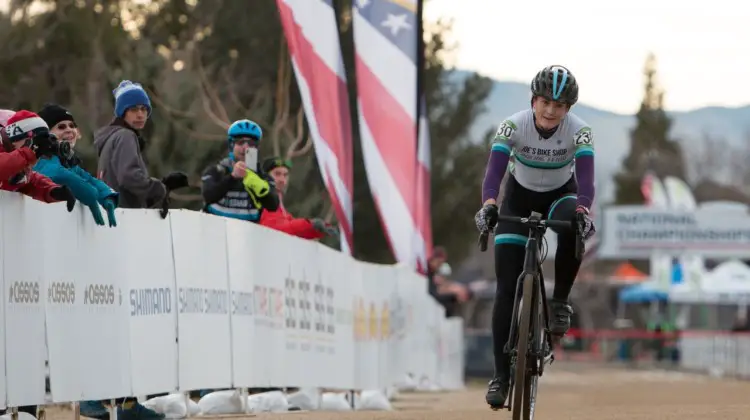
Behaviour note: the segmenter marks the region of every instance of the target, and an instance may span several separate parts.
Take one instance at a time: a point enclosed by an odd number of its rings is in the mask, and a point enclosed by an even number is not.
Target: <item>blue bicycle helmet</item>
[[[246,119],[242,119],[244,120],[239,120],[232,123],[227,132],[228,136],[228,141],[231,143],[235,137],[248,137],[256,139],[258,141],[262,139],[262,131],[259,125],[253,121]]]

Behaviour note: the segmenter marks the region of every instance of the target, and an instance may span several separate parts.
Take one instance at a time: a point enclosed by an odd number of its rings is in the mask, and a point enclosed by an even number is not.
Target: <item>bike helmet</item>
[[[565,67],[558,65],[553,65],[545,68],[538,72],[531,83],[531,89],[533,96],[540,96],[550,100],[561,102],[572,106],[577,102],[579,88],[576,80],[572,73]]]
[[[228,136],[228,140],[231,144],[234,138],[241,137],[249,137],[258,140],[258,141],[262,139],[262,131],[259,125],[256,123],[247,119],[242,119],[244,120],[239,120],[232,123],[227,132]]]

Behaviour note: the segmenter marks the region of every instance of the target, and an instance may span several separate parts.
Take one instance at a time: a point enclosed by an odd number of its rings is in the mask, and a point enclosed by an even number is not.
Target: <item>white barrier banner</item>
[[[659,209],[642,206],[616,206],[604,209],[601,247],[598,252],[599,258],[648,258],[655,252],[666,254],[680,254],[689,253],[709,258],[745,258],[750,252],[750,215],[733,212],[723,212],[717,209],[699,209],[691,211],[672,209]]]
[[[45,397],[45,363],[46,359],[45,334],[45,295],[44,266],[42,262],[47,253],[55,253],[56,249],[45,249],[39,242],[39,238],[50,233],[45,232],[44,204],[30,199],[11,199],[4,207],[2,216],[5,229],[2,236],[3,248],[3,267],[5,282],[4,293],[5,311],[5,354],[12,363],[5,366],[7,377],[16,378],[7,393],[7,402],[8,406],[31,405]],[[72,216],[65,214],[72,221]]]
[[[394,282],[394,286],[391,290],[387,303],[389,312],[388,319],[389,332],[390,364],[389,373],[390,385],[405,380],[406,376],[411,370],[411,361],[410,354],[414,350],[410,347],[410,343],[407,327],[407,303],[411,289],[407,283],[409,279],[409,272],[400,267],[394,267],[393,272]]]
[[[352,297],[350,279],[352,271],[356,270],[357,264],[351,257],[327,247],[318,246],[318,260],[326,287],[324,301],[324,314],[326,330],[326,343],[330,343],[333,348],[333,353],[328,356],[328,364],[331,368],[321,379],[325,387],[333,389],[347,390],[355,388],[354,357],[354,342],[353,317],[351,305]]]
[[[131,391],[130,372],[130,353],[128,308],[123,300],[128,286],[121,266],[132,262],[122,260],[123,251],[120,232],[114,229],[104,229],[93,222],[88,209],[77,206],[74,217],[65,212],[63,204],[44,207],[47,238],[57,246],[57,252],[45,253],[44,266],[52,299],[47,302],[46,320],[52,394],[54,401],[106,399],[128,395]]]
[[[232,368],[227,259],[226,219],[190,211],[170,211],[170,215],[177,295],[179,358],[179,387],[182,391],[221,388],[231,387]]]
[[[328,367],[324,365],[327,360],[322,356],[326,356],[325,345],[315,341],[321,337],[319,331],[321,320],[317,305],[318,301],[317,290],[320,284],[320,274],[316,262],[316,248],[314,243],[291,237],[287,237],[285,241],[279,244],[280,249],[296,249],[295,253],[289,260],[289,274],[283,283],[285,287],[285,302],[295,308],[296,317],[293,322],[286,325],[285,333],[285,351],[281,353],[286,361],[285,378],[285,383],[300,383],[300,387],[310,387],[312,381],[319,380],[321,372],[326,372]],[[321,354],[321,359],[316,359],[317,354]]]
[[[381,265],[376,268],[377,280],[369,285],[374,287],[373,293],[369,294],[374,303],[375,336],[374,338],[377,343],[378,353],[378,389],[384,389],[393,384],[391,372],[394,355],[391,348],[391,339],[390,316],[388,302],[391,295],[396,289],[396,274],[398,269],[393,266]]]
[[[256,267],[263,265],[270,265],[267,260],[262,260],[256,251],[255,242],[259,240],[258,236],[260,228],[246,221],[236,220],[227,220],[227,245],[232,344],[232,384],[237,387],[267,387],[270,382],[267,369],[256,369],[260,364],[256,363],[255,359],[266,359],[273,356],[264,351],[266,343],[260,340],[262,331],[256,330],[254,313],[255,305],[254,292]]]
[[[118,232],[121,243],[122,258],[126,263],[121,265],[121,271],[128,283],[125,305],[128,309],[129,321],[132,387],[132,395],[145,395],[163,392],[172,392],[178,389],[177,298],[174,266],[172,254],[172,238],[169,220],[162,220],[156,211],[117,211],[118,225],[129,227]],[[149,239],[144,241],[147,234]]]
[[[284,248],[288,243],[285,236],[268,228],[258,227],[253,230],[254,253],[258,262],[251,267],[254,273],[254,284],[253,289],[255,333],[254,341],[255,351],[253,360],[255,372],[264,380],[257,386],[283,387],[290,386],[285,382],[287,361],[284,357],[286,340],[286,326],[294,317],[296,313],[285,300],[288,296],[285,290],[286,280],[290,275],[290,260],[295,257],[294,250]]]
[[[4,288],[0,309],[0,371],[6,379],[0,382],[0,406],[44,404],[45,338],[53,402],[98,400],[155,393],[237,387],[313,387],[335,389],[381,389],[402,381],[407,374],[423,381],[462,384],[462,338],[459,326],[444,320],[443,310],[427,293],[426,278],[404,267],[362,263],[312,241],[307,241],[259,226],[186,210],[173,210],[165,221],[156,210],[118,209],[118,228],[95,226],[88,209],[80,205],[70,214],[62,203],[46,204],[15,194],[0,193],[0,283]]]

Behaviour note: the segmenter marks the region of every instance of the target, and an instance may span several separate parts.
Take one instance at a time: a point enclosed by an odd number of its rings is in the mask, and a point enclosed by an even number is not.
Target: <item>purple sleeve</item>
[[[489,199],[497,199],[499,192],[499,188],[509,162],[511,147],[504,143],[495,143],[492,148],[487,166],[482,188],[482,205]]]
[[[594,178],[594,157],[593,153],[579,153],[575,160],[575,173],[578,186],[577,203],[578,206],[582,206],[590,210],[593,203],[595,193]]]

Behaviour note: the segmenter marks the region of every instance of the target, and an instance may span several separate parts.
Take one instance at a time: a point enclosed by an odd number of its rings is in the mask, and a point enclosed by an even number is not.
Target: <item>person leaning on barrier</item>
[[[306,239],[317,239],[327,236],[338,236],[338,229],[322,219],[316,218],[312,219],[300,218],[294,218],[286,209],[283,204],[283,196],[286,191],[291,167],[291,162],[277,157],[272,157],[263,162],[262,169],[265,173],[269,174],[274,181],[277,191],[279,199],[278,209],[274,211],[268,209],[261,214],[260,224],[267,227],[292,235]]]
[[[246,152],[252,148],[257,148],[262,138],[262,130],[255,122],[248,120],[240,120],[233,123],[228,130],[229,156],[221,160],[218,164],[210,166],[204,170],[202,177],[202,194],[204,201],[204,211],[211,214],[258,223],[264,210],[276,211],[279,206],[279,199],[273,180],[263,172],[258,161],[256,168],[247,168],[245,162]]]
[[[97,179],[80,167],[80,159],[74,154],[74,147],[77,141],[81,136],[71,112],[56,104],[46,104],[38,114],[50,128],[51,134],[55,136],[59,142],[51,153],[41,156],[34,167],[36,171],[47,176],[56,183],[67,186],[72,192],[76,199],[88,207],[96,223],[104,227],[105,223],[101,210],[100,205],[105,209],[110,227],[116,226],[115,209],[117,205],[118,193],[108,186],[102,181]]]
[[[151,103],[147,94],[140,84],[124,79],[113,92],[115,99],[115,119],[108,125],[98,130],[95,134],[94,144],[98,157],[97,177],[102,180],[110,187],[119,193],[119,208],[152,208],[161,207],[168,202],[168,191],[188,186],[188,176],[181,172],[172,172],[160,180],[149,176],[143,154],[146,144],[141,134],[151,113]]]
[[[7,121],[5,126],[0,129],[0,136],[2,140],[0,147],[0,189],[8,191],[15,191],[29,196],[34,199],[48,203],[65,201],[69,212],[73,210],[75,203],[75,198],[69,188],[57,184],[47,177],[36,172],[31,169],[40,157],[51,152],[54,147],[54,142],[44,121],[38,115],[26,110],[22,110],[13,114]]]

